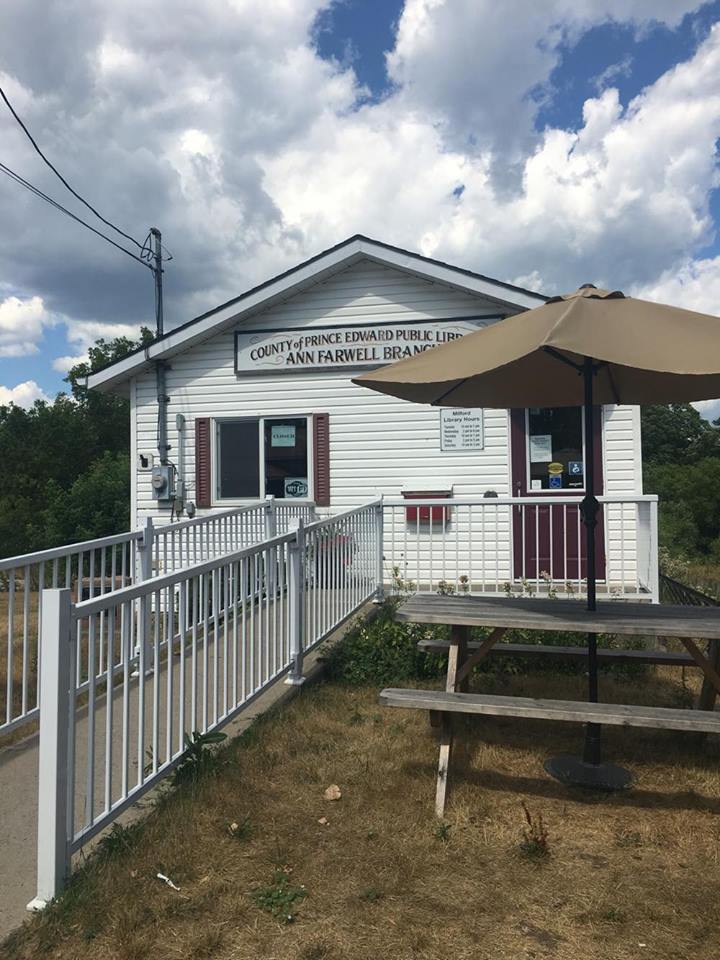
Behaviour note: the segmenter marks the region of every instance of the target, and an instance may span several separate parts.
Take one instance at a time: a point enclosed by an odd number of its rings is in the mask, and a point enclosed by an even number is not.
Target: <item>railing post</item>
[[[274,495],[268,495],[265,499],[264,530],[265,540],[270,540],[277,536],[277,508]],[[275,596],[277,589],[277,581],[276,554],[274,554],[267,573],[267,586],[268,596]]]
[[[291,685],[300,685],[304,683],[303,666],[304,640],[304,608],[305,586],[304,568],[305,564],[305,536],[303,519],[300,518],[295,538],[289,542],[289,577],[288,590],[290,641],[290,651],[291,663],[290,670],[285,682]]]
[[[146,516],[143,523],[141,536],[138,546],[138,561],[136,575],[137,582],[146,582],[152,578],[152,569],[155,535],[154,526],[152,516]],[[144,644],[144,661],[147,669],[150,665],[150,640],[152,603],[146,603],[144,619],[141,625],[141,635],[138,639],[138,643],[134,651],[134,656],[139,657],[140,651],[140,643]],[[140,601],[138,601],[138,613],[140,613],[141,607]]]
[[[41,639],[41,656],[43,667],[40,679],[40,705],[38,803],[37,889],[36,897],[27,905],[27,910],[40,910],[59,894],[70,872],[70,850],[73,779],[70,762],[72,745],[74,738],[73,639],[71,633],[71,589],[44,589],[41,599],[42,618]]]
[[[267,495],[265,499],[265,539],[271,539],[277,536],[277,507],[274,495]]]
[[[376,587],[375,596],[373,602],[378,603],[383,603],[385,598],[384,585],[384,507],[382,496],[375,509],[375,531],[377,539],[376,550],[376,569],[375,573],[376,581]]]
[[[651,592],[651,602],[656,603],[660,603],[659,578],[659,555],[658,532],[658,500],[653,500],[649,502],[650,528],[649,534],[650,554],[649,584]]]

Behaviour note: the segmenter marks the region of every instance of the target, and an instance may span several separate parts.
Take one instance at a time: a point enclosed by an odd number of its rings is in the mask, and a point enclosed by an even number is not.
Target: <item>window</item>
[[[581,407],[563,407],[559,408],[530,408],[527,412],[527,438],[530,490],[573,490],[584,489],[584,434],[583,411]]]
[[[308,421],[306,417],[275,417],[250,420],[217,420],[216,444],[217,494],[219,500],[253,499],[273,495],[278,498],[311,499],[308,445]]]

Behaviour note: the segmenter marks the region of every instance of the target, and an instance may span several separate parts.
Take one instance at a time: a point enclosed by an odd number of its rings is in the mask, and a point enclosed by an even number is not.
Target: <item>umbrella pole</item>
[[[546,770],[557,779],[564,783],[598,790],[613,791],[629,788],[633,777],[628,771],[616,765],[601,762],[601,725],[589,722],[586,726],[584,748],[582,758],[564,755],[548,760],[545,765]],[[585,453],[584,473],[586,494],[580,507],[586,535],[587,611],[596,611],[596,529],[599,506],[595,493],[595,440],[593,394],[594,365],[591,358],[585,357],[582,367],[584,386]],[[588,657],[588,699],[590,703],[598,703],[598,670],[596,633],[587,633]]]
[[[596,610],[596,530],[599,506],[595,493],[595,431],[593,397],[593,363],[591,358],[585,357],[583,365],[585,437],[585,457],[584,474],[586,491],[581,510],[586,533],[587,610],[591,612]],[[592,703],[598,703],[598,681],[597,638],[595,633],[587,633],[588,657],[588,700]],[[587,724],[585,742],[583,758],[584,762],[597,765],[601,758],[601,727],[597,724]]]

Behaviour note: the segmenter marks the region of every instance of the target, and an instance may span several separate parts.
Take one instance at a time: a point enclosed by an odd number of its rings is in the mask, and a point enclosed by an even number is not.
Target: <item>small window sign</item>
[[[482,409],[441,409],[440,414],[441,440],[441,451],[454,452],[459,451],[480,450],[484,449],[483,413]]]
[[[308,483],[307,478],[290,478],[286,477],[284,480],[284,493],[286,498],[308,498]]]
[[[296,428],[294,424],[273,424],[271,427],[271,447],[294,447],[296,443]]]
[[[536,434],[530,436],[529,440],[530,454],[530,463],[552,462],[552,435],[548,434],[541,435]]]

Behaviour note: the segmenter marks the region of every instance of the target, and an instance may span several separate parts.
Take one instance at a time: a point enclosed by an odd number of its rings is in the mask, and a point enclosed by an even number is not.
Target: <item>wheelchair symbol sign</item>
[[[583,461],[570,461],[568,464],[568,473],[572,476],[582,476],[584,471],[583,468]]]

